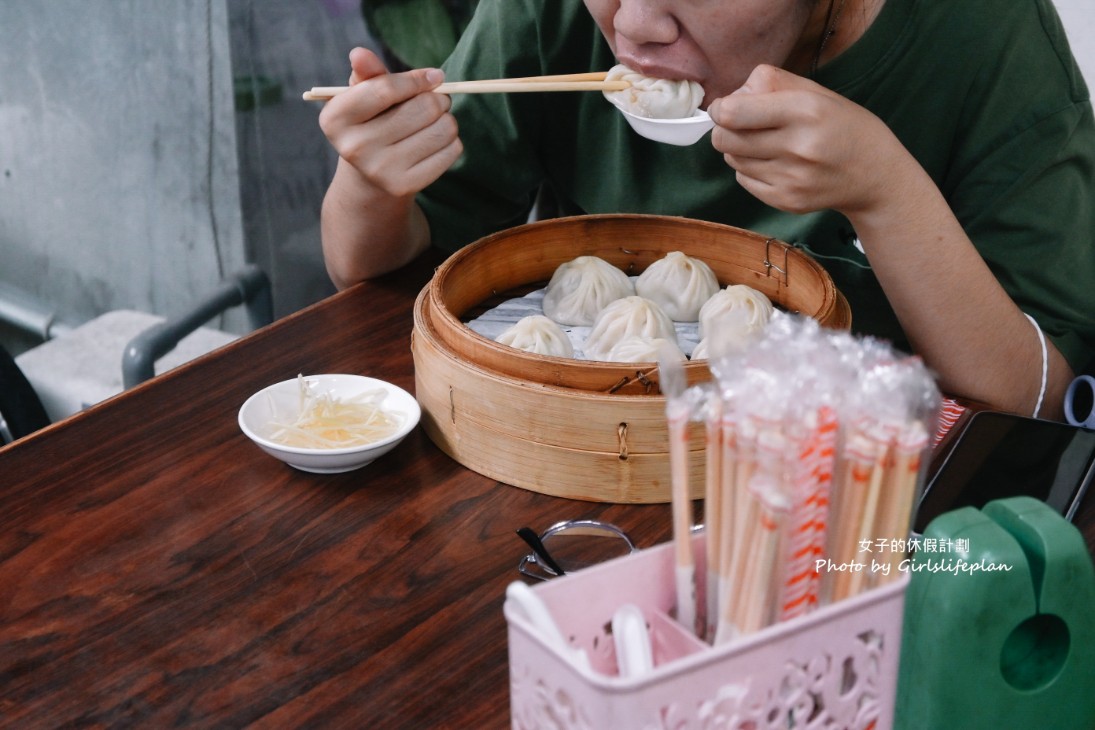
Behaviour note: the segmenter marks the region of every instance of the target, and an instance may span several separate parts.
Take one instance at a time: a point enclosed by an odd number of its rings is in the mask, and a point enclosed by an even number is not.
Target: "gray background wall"
[[[317,126],[318,105],[300,100],[302,88],[346,82],[348,50],[355,44],[369,44],[356,0],[179,0],[169,3],[114,0],[5,0],[0,4],[0,260],[0,284],[7,293],[14,289],[55,310],[61,321],[76,325],[112,309],[131,308],[167,315],[183,311],[199,296],[245,262],[259,263],[273,279],[276,316],[293,311],[332,292],[319,252],[318,211],[335,159]],[[235,110],[234,78],[246,89],[257,76],[282,88],[281,99],[252,109]],[[232,332],[244,329],[243,313],[235,313],[219,324]]]
[[[128,305],[154,312],[182,308],[196,288],[244,262],[225,9],[223,3],[194,1],[163,4],[154,11],[138,0],[107,2],[9,0],[0,4],[0,155],[0,279],[58,306],[66,319],[80,321],[102,311]]]
[[[228,42],[223,2],[162,3],[153,13],[148,2],[12,1],[0,6],[0,151],[0,278],[56,305],[65,317],[78,322],[97,313],[126,306],[154,312],[182,309],[195,290],[244,262]]]

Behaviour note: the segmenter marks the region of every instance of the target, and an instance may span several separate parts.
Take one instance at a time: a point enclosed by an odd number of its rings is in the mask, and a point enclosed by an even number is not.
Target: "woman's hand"
[[[320,115],[319,122],[322,130],[340,157],[356,170],[368,185],[390,196],[403,197],[415,194],[434,181],[456,161],[462,151],[455,119],[448,113],[451,103],[448,95],[427,93],[444,81],[443,73],[438,69],[418,69],[403,73],[389,74],[378,57],[367,49],[355,48],[350,55],[352,73],[348,82],[353,88],[327,102]]]
[[[1043,416],[1056,417],[1072,371],[1058,350],[1047,342],[1044,385],[1041,375],[1043,364],[1037,334],[984,262],[935,183],[878,116],[805,78],[771,66],[758,66],[740,90],[714,101],[708,110],[717,125],[711,137],[744,188],[768,205],[796,214],[829,208],[845,215],[854,228],[874,272],[915,351],[936,372],[943,392],[987,403],[998,409],[1030,414],[1044,388]]]
[[[758,66],[740,89],[713,102],[708,110],[716,123],[711,142],[723,154],[727,164],[735,170],[738,181],[746,190],[770,206],[796,214],[829,208],[850,215],[884,206],[888,192],[901,189],[894,181],[912,158],[883,122],[866,109],[809,80],[772,66]]]
[[[320,127],[340,157],[335,175],[324,199],[321,226],[324,257],[331,279],[339,288],[392,271],[409,262],[430,245],[429,225],[414,196],[443,174],[463,152],[448,96],[430,92],[444,80],[439,69],[421,69],[389,75],[377,55],[359,47],[350,52],[352,88],[327,102],[320,115]]]

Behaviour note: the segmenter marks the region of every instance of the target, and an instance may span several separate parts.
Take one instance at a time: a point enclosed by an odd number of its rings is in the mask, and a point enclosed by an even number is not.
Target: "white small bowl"
[[[617,107],[634,131],[645,138],[655,141],[678,146],[688,146],[700,141],[714,126],[714,122],[706,111],[698,110],[690,117],[680,118],[658,119],[639,116]]]
[[[382,380],[351,374],[304,375],[305,380],[316,383],[315,393],[327,393],[340,400],[351,398],[365,391],[383,389],[386,393],[381,404],[383,411],[402,418],[402,424],[396,433],[386,438],[365,445],[331,449],[296,447],[280,444],[267,438],[275,415],[285,419],[286,414],[294,414],[298,407],[300,386],[297,378],[280,382],[263,389],[248,398],[239,410],[238,420],[241,430],[264,451],[300,470],[324,474],[345,472],[363,467],[394,448],[406,437],[417,424],[422,414],[417,400],[403,389]]]

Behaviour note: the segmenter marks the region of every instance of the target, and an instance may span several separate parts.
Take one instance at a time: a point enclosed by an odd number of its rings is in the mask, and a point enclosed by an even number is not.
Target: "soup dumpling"
[[[698,320],[700,309],[721,287],[712,269],[704,261],[673,250],[649,266],[638,278],[635,283],[636,294],[653,301],[660,306],[673,321],[684,322],[694,322]]]
[[[765,294],[745,284],[734,284],[723,288],[710,297],[702,306],[699,312],[699,334],[702,338],[712,332],[716,321],[732,311],[741,313],[740,317],[734,318],[732,326],[753,331],[765,327],[772,315],[773,305]]]
[[[588,359],[607,361],[610,353],[615,345],[629,336],[637,336],[647,339],[663,338],[676,343],[676,333],[672,320],[656,303],[648,299],[633,295],[612,302],[598,315],[582,349]]]
[[[603,259],[593,256],[580,256],[557,267],[546,288],[543,303],[544,314],[560,324],[576,326],[587,326],[592,324],[598,313],[613,301],[634,294],[634,287],[629,278],[624,272]]]
[[[694,115],[704,98],[704,91],[701,85],[695,81],[658,79],[641,74],[623,65],[615,65],[606,75],[606,81],[622,80],[630,82],[631,86],[623,90],[603,92],[604,96],[618,108],[640,117],[663,119],[686,118]]]
[[[774,309],[765,295],[744,285],[736,285],[720,291],[705,304],[700,313],[700,333],[702,338],[692,352],[692,359],[717,359],[745,352],[753,341],[761,336],[773,315]]]
[[[554,321],[543,315],[530,315],[522,318],[496,338],[497,342],[518,349],[536,354],[560,357],[573,357],[574,348],[565,331]]]
[[[659,353],[663,351],[667,354],[671,354],[681,360],[687,359],[676,341],[663,338],[648,339],[637,335],[631,335],[620,340],[611,349],[606,358],[609,362],[657,362],[659,358]]]

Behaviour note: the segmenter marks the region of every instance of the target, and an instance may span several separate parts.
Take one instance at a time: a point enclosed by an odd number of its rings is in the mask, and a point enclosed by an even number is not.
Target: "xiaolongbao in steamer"
[[[603,259],[593,256],[580,256],[557,267],[545,291],[543,306],[543,313],[560,324],[588,326],[592,324],[597,314],[612,301],[634,294],[634,288],[629,278],[624,272]]]
[[[765,294],[744,284],[728,285],[712,295],[702,306],[699,312],[699,334],[701,338],[712,332],[715,321],[732,311],[738,311],[743,315],[736,318],[728,325],[738,329],[743,328],[751,332],[764,328],[771,317],[774,306]]]
[[[754,311],[747,307],[741,306],[720,311],[716,309],[705,312],[701,310],[701,322],[706,322],[706,333],[692,351],[692,359],[718,359],[739,355],[747,350],[752,342],[761,336],[767,324],[771,311],[761,318],[756,317]]]
[[[657,362],[662,348],[666,348],[666,354],[675,354],[679,360],[686,360],[685,355],[675,340],[660,338],[650,339],[635,335],[631,335],[619,341],[613,346],[605,359],[611,362]]]
[[[607,81],[622,80],[630,82],[631,86],[623,90],[603,92],[605,97],[617,107],[637,116],[662,119],[685,118],[693,116],[703,101],[704,91],[701,85],[695,81],[659,79],[645,76],[623,65],[615,65],[606,75]]]
[[[719,291],[720,285],[713,271],[705,262],[678,251],[673,251],[649,266],[638,278],[635,283],[636,294],[652,301],[659,305],[672,320],[680,322],[696,322],[703,304]]]
[[[595,360],[606,360],[615,345],[629,336],[637,336],[649,339],[663,338],[676,343],[676,333],[672,320],[657,304],[647,299],[633,295],[612,302],[599,313],[582,348],[586,357]]]
[[[536,354],[560,357],[572,357],[574,353],[573,346],[566,333],[556,322],[543,315],[530,315],[522,318],[496,338],[497,342],[518,349]]]

